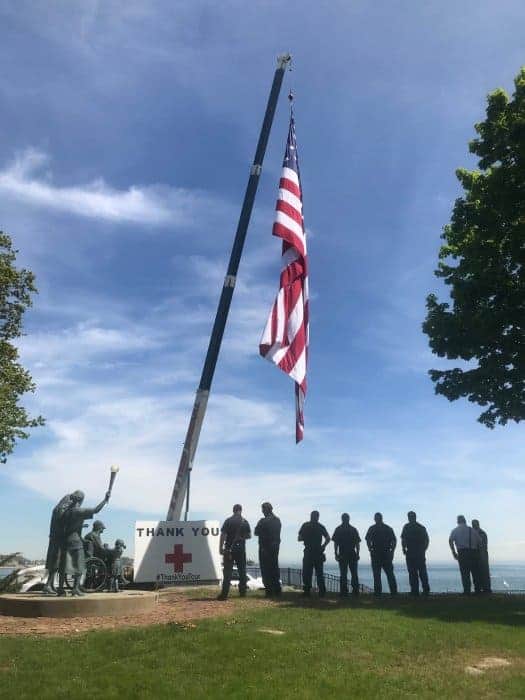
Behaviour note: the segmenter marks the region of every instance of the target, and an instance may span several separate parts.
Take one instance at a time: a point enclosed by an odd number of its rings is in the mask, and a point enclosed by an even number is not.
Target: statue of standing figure
[[[107,583],[107,588],[108,592],[112,592],[119,593],[122,589],[118,586],[123,575],[123,566],[121,557],[126,546],[122,539],[117,539],[115,542],[115,548],[108,550],[110,568]]]
[[[74,500],[81,492],[75,492],[72,494],[66,494],[57,504],[53,509],[50,524],[49,541],[45,565],[48,575],[46,583],[43,589],[44,593],[55,595],[54,579],[59,569],[61,554],[61,550],[63,543],[63,520],[65,512],[72,506]]]
[[[60,553],[58,596],[66,595],[65,586],[65,576],[69,573],[73,578],[72,596],[83,596],[84,594],[80,587],[81,580],[86,568],[86,562],[82,532],[84,521],[90,519],[101,510],[108,503],[110,496],[110,490],[106,493],[105,498],[94,508],[81,508],[84,498],[84,492],[76,491],[72,496],[72,504],[65,511],[63,515],[63,541]]]
[[[104,500],[94,508],[82,508],[84,493],[78,490],[63,497],[53,510],[50,526],[49,544],[46,560],[46,567],[48,576],[44,589],[45,593],[66,596],[65,585],[66,574],[73,576],[73,584],[72,595],[77,596],[84,595],[80,587],[81,580],[86,568],[85,561],[84,543],[81,535],[84,521],[90,519],[103,508],[110,498],[110,490],[106,494]],[[58,571],[59,583],[58,592],[54,587],[54,579]]]

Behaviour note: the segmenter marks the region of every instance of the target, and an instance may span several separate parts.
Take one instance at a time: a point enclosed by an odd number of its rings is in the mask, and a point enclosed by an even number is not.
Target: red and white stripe
[[[307,385],[306,381],[309,336],[308,301],[308,266],[306,242],[302,209],[302,195],[299,174],[294,169],[283,167],[279,187],[275,219],[272,234],[282,239],[282,264],[279,291],[271,309],[260,343],[260,354],[276,365],[295,381],[296,411],[296,442],[302,441],[304,434],[304,423],[303,408]]]

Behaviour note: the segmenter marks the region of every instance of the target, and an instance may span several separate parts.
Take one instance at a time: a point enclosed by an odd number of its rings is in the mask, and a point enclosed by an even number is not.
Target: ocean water
[[[525,592],[525,564],[498,564],[491,565],[491,572],[492,590],[497,591],[520,591]],[[431,591],[436,593],[453,592],[458,592],[462,590],[458,565],[454,564],[427,564]],[[394,570],[400,592],[406,592],[410,590],[406,567],[401,562],[394,565]],[[372,588],[373,584],[372,570],[369,563],[359,562],[359,574],[360,582]],[[328,562],[325,566],[325,572],[339,576],[339,567],[333,563]],[[12,572],[12,567],[0,567],[0,579]],[[296,562],[292,564],[280,564],[284,567],[289,566],[300,570],[301,564]],[[387,592],[388,588],[386,579],[383,574],[383,587]]]
[[[525,564],[503,564],[495,563],[490,566],[492,591],[525,591]],[[457,563],[445,564],[437,564],[427,563],[427,567],[431,591],[436,593],[453,592],[458,592],[462,591],[459,569]],[[394,572],[398,583],[398,587],[401,592],[406,592],[410,590],[408,575],[404,562],[394,562]],[[370,564],[359,561],[359,574],[360,582],[372,588],[373,584],[373,577]],[[339,575],[339,567],[327,561],[324,572]],[[388,591],[387,579],[383,574],[383,589]]]

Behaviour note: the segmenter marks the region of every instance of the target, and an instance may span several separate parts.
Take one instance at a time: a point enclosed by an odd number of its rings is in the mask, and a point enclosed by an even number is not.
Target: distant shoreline
[[[501,566],[522,568],[525,569],[525,560],[517,561],[513,561],[493,560],[491,557],[490,562],[491,566]],[[434,568],[442,568],[457,567],[457,563],[452,558],[448,561],[434,561],[427,559],[427,566]],[[293,562],[280,562],[280,567],[297,568],[301,568],[302,564],[301,560]],[[370,559],[368,552],[360,557],[360,565],[369,565]],[[325,566],[337,566],[335,558],[328,555]],[[404,554],[400,557],[396,557],[394,560],[394,564],[404,563]],[[258,565],[258,559],[252,559],[255,561],[255,565]]]

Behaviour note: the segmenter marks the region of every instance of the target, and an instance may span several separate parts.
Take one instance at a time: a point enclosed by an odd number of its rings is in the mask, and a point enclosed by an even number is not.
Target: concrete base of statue
[[[0,614],[9,616],[24,617],[48,617],[65,618],[95,616],[120,616],[135,615],[152,611],[158,601],[158,592],[130,590],[117,593],[93,593],[78,597],[67,596],[61,597],[50,596],[39,593],[0,594]]]

